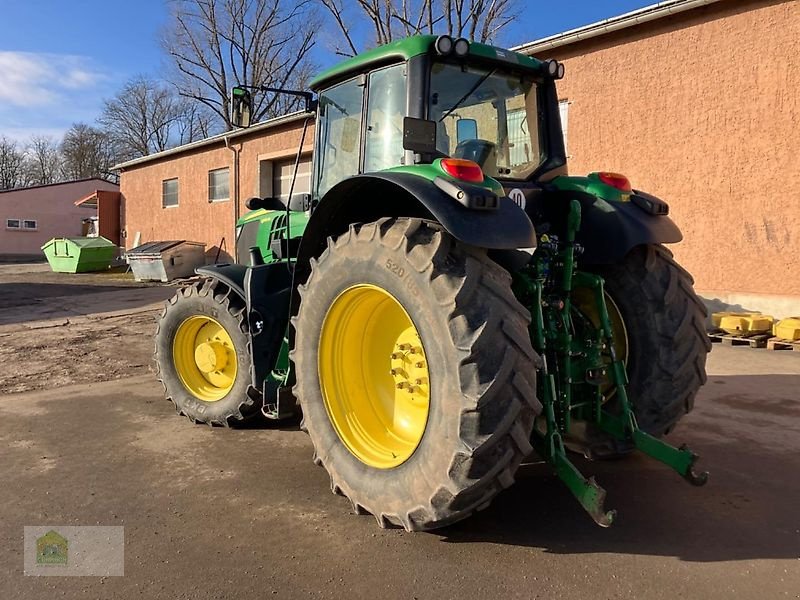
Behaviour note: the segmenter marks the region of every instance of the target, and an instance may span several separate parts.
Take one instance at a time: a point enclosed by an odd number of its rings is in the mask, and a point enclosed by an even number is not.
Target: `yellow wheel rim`
[[[183,321],[177,329],[173,343],[173,357],[177,375],[187,390],[198,399],[208,402],[215,402],[225,397],[233,387],[238,369],[236,351],[231,337],[222,325],[213,318],[201,315],[195,315]]]
[[[324,403],[333,426],[343,444],[363,463],[376,468],[387,469],[399,466],[413,454],[423,437],[429,413],[430,389],[428,365],[421,338],[410,317],[396,298],[381,288],[372,285],[362,284],[347,289],[334,300],[323,321],[318,356],[319,379]]]
[[[613,344],[616,356],[627,365],[628,360],[629,346],[626,327],[618,307],[611,297],[606,292],[604,296],[614,340]],[[572,294],[572,303],[592,324],[596,328],[600,329],[600,318],[595,299],[595,291],[585,288],[576,288]],[[605,400],[610,399],[614,394],[616,388],[606,383],[601,389]],[[606,363],[611,364],[610,352],[605,358]]]

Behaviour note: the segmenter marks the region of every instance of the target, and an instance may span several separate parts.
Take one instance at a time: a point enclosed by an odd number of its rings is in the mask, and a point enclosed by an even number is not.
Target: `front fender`
[[[246,266],[238,264],[230,264],[225,263],[221,264],[207,265],[195,269],[195,273],[206,277],[218,280],[225,284],[232,289],[244,300],[246,296],[244,288],[244,282],[247,270]]]

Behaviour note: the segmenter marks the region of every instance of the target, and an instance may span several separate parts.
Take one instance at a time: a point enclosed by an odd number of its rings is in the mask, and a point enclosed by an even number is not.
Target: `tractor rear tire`
[[[692,410],[697,392],[706,381],[705,367],[707,354],[711,348],[705,328],[707,310],[695,293],[692,276],[676,262],[670,250],[660,245],[646,245],[634,248],[622,262],[591,269],[605,279],[605,290],[621,314],[627,338],[627,354],[628,392],[639,427],[653,436],[660,437],[670,432],[684,415]],[[614,440],[604,434],[592,432],[584,442],[583,452],[588,456],[599,458],[615,458],[629,453],[632,449],[631,444]],[[615,397],[611,396],[608,402],[609,411],[616,412]]]
[[[158,379],[163,385],[167,399],[173,403],[178,413],[187,417],[193,422],[225,426],[241,426],[261,419],[261,395],[251,386],[249,353],[248,327],[244,301],[236,292],[217,280],[206,279],[179,291],[167,302],[157,321],[155,340],[155,358]]]
[[[300,287],[301,303],[294,323],[296,344],[292,354],[297,380],[294,390],[304,414],[302,426],[314,445],[314,462],[328,470],[332,492],[346,496],[358,514],[372,513],[381,527],[400,526],[411,532],[447,526],[485,508],[500,491],[510,486],[521,461],[531,452],[530,435],[541,406],[536,397],[535,373],[540,363],[527,334],[531,314],[514,298],[509,274],[486,256],[486,251],[461,244],[432,222],[400,218],[352,226],[313,261],[309,280]],[[398,444],[395,429],[404,401],[398,394],[411,384],[390,379],[403,370],[390,367],[404,355],[393,348],[409,351],[428,377],[415,379],[417,384],[427,385],[421,422],[408,443]],[[421,347],[392,343],[402,339],[389,329],[412,331]],[[372,402],[353,403],[355,397],[378,398]],[[342,414],[336,402],[342,402],[350,408]],[[373,443],[374,439],[386,440],[384,447]],[[408,420],[413,421],[422,413],[414,412]]]

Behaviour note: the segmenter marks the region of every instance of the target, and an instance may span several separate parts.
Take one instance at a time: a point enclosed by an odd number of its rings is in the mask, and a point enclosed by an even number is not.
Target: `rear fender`
[[[570,200],[577,199],[581,205],[581,225],[575,240],[585,249],[580,261],[586,264],[612,264],[618,262],[636,246],[651,244],[668,244],[680,242],[683,237],[680,230],[671,218],[665,215],[650,214],[633,201],[619,201],[602,198],[586,192],[574,190],[558,190],[546,185],[515,183],[506,183],[506,192],[523,204],[528,215],[535,224],[539,233],[554,233],[561,236],[565,230],[567,211]],[[633,195],[638,195],[656,202],[662,202],[648,194],[635,190]]]
[[[368,223],[383,217],[417,217],[438,221],[446,231],[465,244],[491,249],[535,248],[536,238],[532,223],[523,210],[507,197],[500,197],[498,208],[494,210],[468,209],[439,188],[430,179],[402,172],[379,172],[360,175],[343,180],[326,193],[313,213],[304,234],[298,257],[298,264],[302,265],[323,250],[327,237],[344,233],[351,223]]]

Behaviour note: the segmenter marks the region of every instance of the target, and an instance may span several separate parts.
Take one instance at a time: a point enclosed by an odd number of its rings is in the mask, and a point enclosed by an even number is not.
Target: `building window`
[[[209,202],[222,201],[228,200],[230,196],[229,191],[229,168],[225,167],[220,169],[209,171],[208,176],[208,196]]]
[[[21,223],[19,219],[7,219],[6,224],[6,229],[13,229],[17,230],[21,228]]]
[[[561,100],[559,103],[559,111],[562,129],[563,139],[565,154],[568,158],[569,154],[567,142],[568,134],[568,115],[570,102],[567,100]]]
[[[272,197],[276,198],[285,203],[289,198],[289,191],[292,190],[292,195],[306,193],[310,193],[311,160],[307,158],[301,158],[298,166],[296,178],[292,187],[292,179],[295,172],[295,158],[283,160],[277,160],[272,163]]]
[[[162,180],[162,207],[166,208],[169,207],[177,207],[179,203],[178,196],[178,178],[172,178],[174,179]]]
[[[26,230],[36,230],[37,228],[37,221],[35,220],[23,220],[22,224],[22,228]]]

